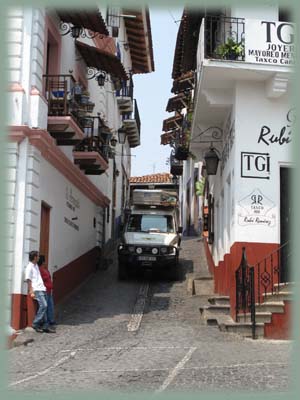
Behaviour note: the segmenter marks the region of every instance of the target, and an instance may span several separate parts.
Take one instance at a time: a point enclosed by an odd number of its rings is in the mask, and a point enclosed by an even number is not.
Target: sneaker
[[[32,327],[35,331],[39,333],[43,333],[44,330],[40,327],[36,326],[32,326]]]
[[[48,333],[56,333],[56,330],[52,328],[48,327],[50,328],[46,328],[42,329],[43,332]]]

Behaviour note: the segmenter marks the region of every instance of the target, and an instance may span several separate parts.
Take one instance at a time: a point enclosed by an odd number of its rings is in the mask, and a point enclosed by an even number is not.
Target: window
[[[164,215],[140,214],[136,214],[130,216],[128,224],[128,232],[154,232],[171,233],[175,233],[174,226],[173,217],[170,215]]]

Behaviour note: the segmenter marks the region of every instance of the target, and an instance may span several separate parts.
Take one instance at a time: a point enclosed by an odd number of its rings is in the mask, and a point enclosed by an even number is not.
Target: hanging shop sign
[[[294,42],[295,34],[295,29],[294,24],[286,22],[258,20],[249,20],[245,20],[245,62],[264,64],[286,66],[295,64],[295,54],[296,50]]]
[[[70,210],[75,213],[80,207],[80,203],[79,199],[74,196],[71,187],[66,186],[65,198],[66,200],[66,207]],[[64,222],[72,228],[76,230],[77,231],[79,231],[79,225],[75,222],[73,222],[78,220],[78,216],[74,216],[70,218],[69,218],[65,216],[64,218]]]
[[[241,177],[244,178],[268,179],[270,179],[270,157],[269,153],[245,152],[241,152]]]
[[[241,226],[253,225],[257,225],[267,227],[275,227],[276,225],[275,203],[262,193],[260,189],[256,188],[248,195],[241,199],[238,203],[240,210],[238,214],[238,224]]]

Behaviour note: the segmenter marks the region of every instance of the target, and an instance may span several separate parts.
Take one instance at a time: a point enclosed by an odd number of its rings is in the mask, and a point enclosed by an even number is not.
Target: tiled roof
[[[158,174],[144,175],[146,176],[136,177],[131,177],[130,179],[130,183],[173,183],[172,180],[172,175],[169,173],[156,173]]]

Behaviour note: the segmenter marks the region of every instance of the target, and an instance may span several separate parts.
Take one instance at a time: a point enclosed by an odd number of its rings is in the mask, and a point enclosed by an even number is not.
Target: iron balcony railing
[[[139,137],[140,136],[141,126],[141,122],[138,108],[136,99],[134,99],[134,105],[133,112],[131,113],[123,114],[122,119],[125,120],[135,120],[137,125],[138,133]]]
[[[205,16],[205,57],[208,58],[227,59],[234,60],[244,60],[245,58],[244,46],[245,28],[245,18],[239,18],[220,16]]]
[[[103,132],[103,124],[99,116],[90,116],[86,117],[82,117],[80,120],[80,123],[84,132],[85,136],[83,140],[74,147],[74,151],[98,152],[107,162],[108,156],[108,148],[109,148],[107,136]]]
[[[183,171],[183,162],[182,160],[178,160],[175,156],[174,152],[172,152],[170,156],[170,173],[173,175],[179,176],[182,175]]]
[[[116,90],[116,96],[119,97],[130,97],[132,101],[133,99],[133,89],[134,87],[132,77],[130,77],[129,82],[127,81],[122,81],[121,88],[122,89]]]
[[[61,74],[63,75],[43,75],[45,96],[48,103],[48,116],[72,116],[80,126],[82,128],[80,121],[84,116],[93,111],[94,103],[89,101],[89,95],[84,92],[78,85],[72,75]]]

